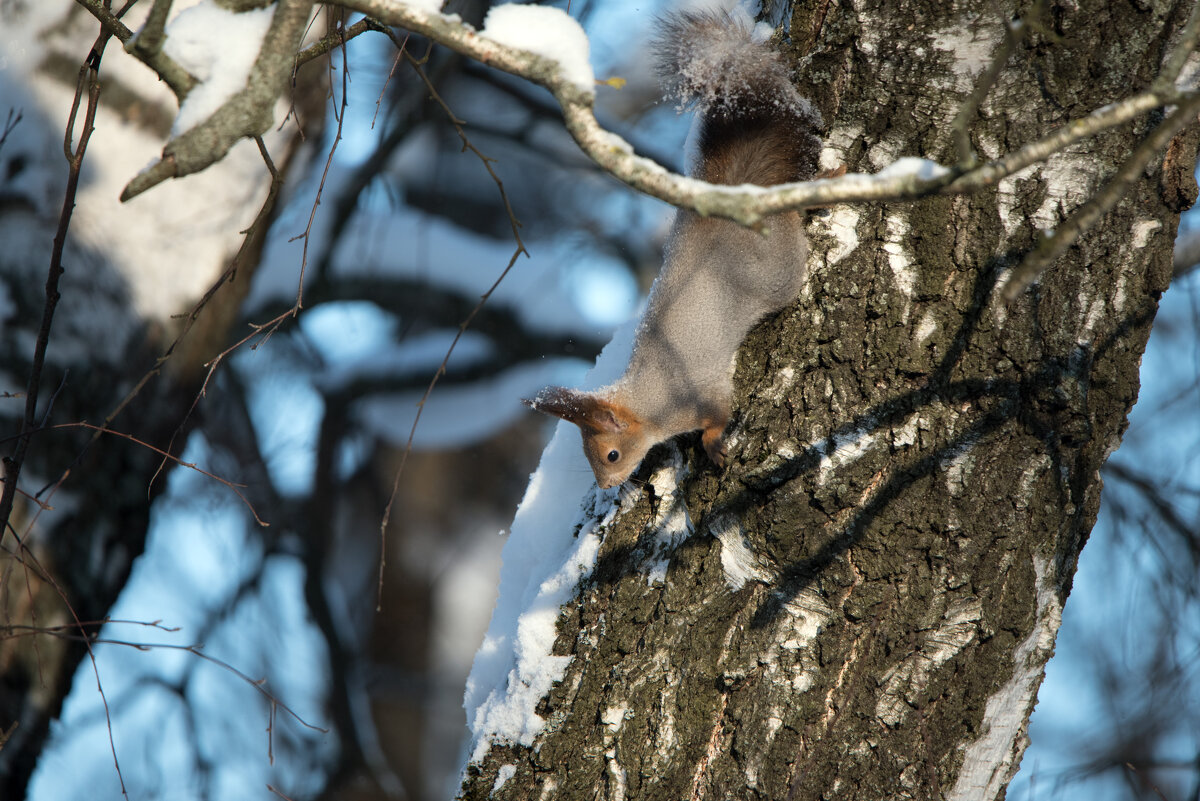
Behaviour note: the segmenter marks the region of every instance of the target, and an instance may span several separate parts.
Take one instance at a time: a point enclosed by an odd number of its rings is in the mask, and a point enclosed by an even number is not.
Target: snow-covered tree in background
[[[462,719],[424,700],[459,693],[446,617],[492,600],[478,576],[479,528],[500,528],[537,448],[516,400],[547,382],[575,383],[609,327],[587,317],[634,270],[654,264],[663,226],[645,201],[622,195],[566,136],[620,180],[665,199],[750,222],[785,205],[810,207],[811,286],[799,302],[753,332],[740,356],[729,468],[715,472],[689,437],[656,450],[626,489],[596,493],[572,432],[560,432],[546,452],[508,539],[498,605],[468,686],[466,797],[758,798],[997,797],[1018,766],[1027,722],[1082,547],[1098,512],[1101,466],[1118,443],[1137,390],[1137,366],[1170,270],[1177,215],[1194,200],[1196,93],[1173,88],[1196,39],[1193,3],[1055,3],[998,8],[897,2],[801,4],[768,15],[790,33],[778,40],[829,125],[823,166],[848,177],[769,194],[719,192],[672,178],[597,126],[591,110],[662,164],[681,166],[670,108],[647,113],[654,86],[636,52],[653,27],[647,11],[573,5],[593,44],[557,9],[487,9],[367,0],[322,6],[308,2],[138,2],[129,10],[87,0],[78,4],[4,4],[5,102],[22,113],[1,146],[6,388],[20,393],[33,366],[64,176],[56,145],[76,84],[100,76],[99,104],[34,415],[12,397],[0,411],[24,440],[19,495],[4,541],[0,794],[20,796],[36,766],[71,758],[69,730],[42,756],[72,677],[90,712],[63,711],[74,728],[90,724],[88,783],[102,792],[178,798],[280,792],[293,797],[438,797]],[[141,570],[162,580],[156,608],[137,619],[185,626],[183,641],[107,623],[151,531]],[[155,674],[137,672],[149,656],[119,644],[83,646],[80,633],[182,648]],[[471,321],[427,406],[409,454],[414,408],[463,320]],[[587,380],[598,385],[623,367],[626,328]],[[1118,475],[1132,491],[1154,482],[1129,465]],[[222,486],[148,446],[242,486]],[[490,70],[473,58],[541,84],[554,95]],[[591,69],[632,79],[592,87]],[[379,520],[392,508],[381,572]],[[490,438],[471,452],[425,453]],[[515,261],[484,306],[476,300]],[[80,71],[100,19],[105,32]],[[370,134],[375,96],[388,100]]]

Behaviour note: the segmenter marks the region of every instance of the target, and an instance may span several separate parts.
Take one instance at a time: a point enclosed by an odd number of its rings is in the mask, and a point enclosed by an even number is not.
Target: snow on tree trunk
[[[1028,720],[1082,547],[1097,515],[1102,463],[1117,446],[1138,389],[1138,366],[1160,295],[1167,285],[1179,204],[1157,160],[1110,213],[1013,304],[994,288],[1048,230],[1096,192],[1160,116],[1151,116],[1070,148],[978,195],[890,205],[840,206],[811,213],[810,287],[798,303],[754,329],[740,355],[728,469],[715,471],[692,436],[654,451],[626,490],[587,494],[582,513],[548,481],[581,485],[579,476],[537,475],[506,547],[500,605],[467,693],[476,737],[460,791],[466,799],[997,798],[1019,765]],[[799,3],[790,26],[800,85],[829,121],[827,165],[873,173],[903,155],[955,162],[951,124],[1002,40],[1005,22],[992,4],[857,0],[853,3]],[[972,144],[984,159],[995,157],[1149,84],[1190,6],[1182,3],[1055,2],[1012,56],[970,126]],[[562,434],[552,448],[579,447]]]

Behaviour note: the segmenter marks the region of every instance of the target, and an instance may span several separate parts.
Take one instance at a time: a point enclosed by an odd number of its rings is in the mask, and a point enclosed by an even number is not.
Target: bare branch
[[[295,63],[297,67],[332,51],[335,47],[343,46],[347,42],[368,31],[375,31],[380,30],[378,24],[368,18],[363,18],[347,28],[340,28],[328,34],[296,55]]]
[[[156,2],[146,26],[150,36],[150,42],[146,46],[140,43],[141,36],[136,34],[121,22],[119,14],[114,14],[102,0],[77,0],[75,1],[88,10],[101,24],[106,31],[127,46],[132,48],[131,52],[150,67],[168,86],[181,102],[196,84],[196,79],[163,51],[161,36],[156,40],[152,26],[158,24],[155,20],[155,13],[160,5],[169,7],[170,3]],[[165,21],[165,10],[163,16]]]
[[[100,95],[99,64],[110,34],[102,31],[80,69],[75,93],[64,136],[64,150],[69,169],[63,203],[53,244],[45,288],[45,299],[41,324],[35,345],[25,397],[24,421],[11,458],[4,459],[3,493],[0,497],[0,541],[9,527],[19,477],[32,435],[36,428],[35,422],[42,370],[45,360],[53,318],[59,299],[59,281],[64,272],[62,261],[66,238],[73,212],[83,161],[94,126]],[[78,143],[74,145],[75,133],[74,128],[80,105],[86,93],[87,103]]]
[[[245,485],[238,484],[201,468],[193,462],[187,462],[130,434],[84,422],[51,425],[50,429],[61,429],[82,428],[98,433],[113,435],[139,445],[156,453],[182,467],[189,468],[233,490],[244,503],[258,525],[265,527],[271,525],[260,517],[249,500],[242,491]]]

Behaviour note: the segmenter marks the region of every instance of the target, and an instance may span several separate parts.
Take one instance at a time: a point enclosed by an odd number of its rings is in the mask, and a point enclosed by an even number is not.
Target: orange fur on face
[[[637,467],[653,442],[647,442],[643,424],[625,407],[593,394],[562,387],[549,387],[535,398],[524,402],[535,410],[553,415],[579,426],[582,435],[584,451],[601,489],[607,489],[624,482]]]

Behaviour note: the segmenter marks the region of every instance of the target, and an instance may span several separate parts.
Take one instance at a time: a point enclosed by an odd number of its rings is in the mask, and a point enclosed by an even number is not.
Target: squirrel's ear
[[[550,414],[577,425],[581,428],[599,432],[617,433],[625,427],[619,408],[612,404],[592,394],[563,387],[548,387],[540,392],[535,398],[521,401],[538,412]]]

